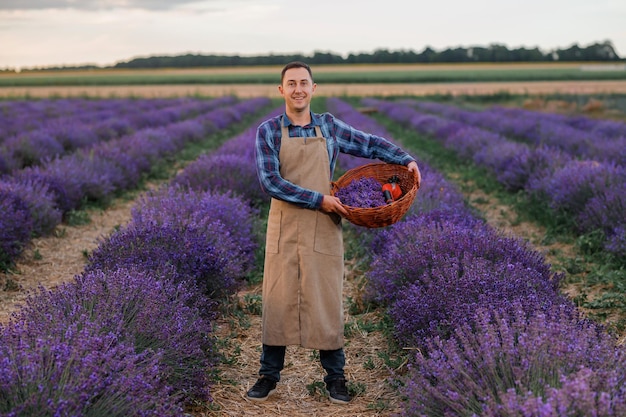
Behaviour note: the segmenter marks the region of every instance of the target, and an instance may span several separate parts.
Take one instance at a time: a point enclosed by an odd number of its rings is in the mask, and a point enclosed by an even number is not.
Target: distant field
[[[518,95],[559,94],[626,94],[626,71],[615,65],[571,63],[535,63],[490,64],[372,65],[349,65],[317,66],[313,67],[315,80],[318,84],[316,96],[418,96],[444,94],[449,95],[491,95],[505,92]],[[261,67],[250,67],[138,70],[43,71],[14,74],[0,73],[0,96],[5,98],[86,96],[91,97],[173,97],[194,95],[212,97],[228,95],[243,97],[279,97],[277,88],[281,66]]]
[[[626,80],[626,68],[621,64],[614,65],[582,63],[530,63],[496,64],[483,64],[361,65],[339,65],[314,67],[315,81],[321,84],[401,84],[493,82],[565,81]],[[233,67],[231,68],[131,70],[125,69],[117,70],[113,69],[74,71],[43,71],[20,73],[0,73],[0,87],[71,86],[148,85],[178,85],[269,84],[274,85],[278,83],[280,67]]]
[[[504,93],[518,95],[541,95],[558,94],[577,95],[610,94],[626,94],[626,80],[620,81],[569,81],[501,82],[447,83],[418,83],[408,84],[398,83],[372,84],[333,84],[319,83],[315,96],[422,96],[445,95],[459,96],[466,95],[491,95]],[[28,98],[73,97],[77,96],[106,98],[111,97],[141,97],[145,98],[194,96],[213,97],[232,95],[243,98],[258,97],[280,98],[276,84],[178,84],[83,86],[0,87],[0,98]]]

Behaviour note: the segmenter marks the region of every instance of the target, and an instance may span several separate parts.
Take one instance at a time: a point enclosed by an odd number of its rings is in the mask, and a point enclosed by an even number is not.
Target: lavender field
[[[212,334],[224,301],[252,283],[263,252],[263,226],[268,200],[257,185],[253,149],[257,123],[283,111],[268,99],[238,100],[231,97],[212,100],[109,100],[9,101],[1,103],[0,168],[5,170],[0,180],[0,263],[7,271],[15,264],[33,236],[51,233],[70,212],[94,201],[105,202],[124,190],[132,190],[160,159],[173,158],[186,144],[198,142],[253,115],[255,119],[218,147],[200,155],[161,186],[136,199],[130,222],[104,238],[87,259],[84,271],[61,286],[33,294],[8,323],[0,324],[0,415],[74,415],[153,416],[184,415],[197,403],[210,403],[220,348]],[[414,100],[388,101],[369,99],[362,104],[378,108],[377,118],[363,115],[351,101],[328,97],[322,105],[348,123],[406,145],[418,159],[424,182],[412,207],[401,221],[384,229],[369,229],[345,223],[346,235],[360,247],[366,285],[362,301],[389,318],[389,347],[406,352],[406,364],[392,375],[402,399],[402,416],[626,416],[626,365],[624,348],[613,331],[582,314],[575,302],[559,290],[568,274],[556,271],[527,241],[506,234],[485,223],[457,186],[423,156],[409,132],[432,138],[491,172],[504,188],[541,201],[558,216],[574,219],[568,225],[577,234],[599,233],[601,250],[619,261],[626,253],[624,210],[624,124],[564,117],[523,112],[511,114],[499,108],[470,112],[454,106]],[[341,155],[337,174],[369,161]],[[389,121],[407,127],[401,138],[385,128]]]

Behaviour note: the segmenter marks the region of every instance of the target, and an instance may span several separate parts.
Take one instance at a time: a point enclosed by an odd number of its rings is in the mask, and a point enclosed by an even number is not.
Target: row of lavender
[[[120,190],[132,189],[157,161],[179,150],[188,143],[204,139],[208,135],[226,127],[267,104],[267,99],[257,98],[225,105],[201,114],[197,117],[154,128],[142,129],[133,134],[105,142],[101,142],[87,149],[82,149],[44,164],[27,168],[0,179],[0,209],[4,215],[0,219],[0,269],[9,268],[19,256],[32,237],[46,235],[54,229],[68,212],[81,208],[86,201],[106,201]]]
[[[0,102],[0,144],[7,138],[21,133],[43,127],[57,119],[76,114],[93,115],[90,121],[95,121],[103,113],[108,116],[110,112],[118,108],[122,108],[128,111],[145,106],[157,108],[169,105],[173,103],[171,99],[157,99],[154,104],[149,101],[130,99],[112,99],[108,100],[81,98],[42,99],[4,100]]]
[[[83,273],[54,291],[41,291],[28,299],[26,304],[0,332],[0,414],[9,416],[40,415],[181,416],[188,405],[210,399],[210,369],[216,362],[216,353],[211,333],[212,321],[217,313],[217,302],[237,289],[254,264],[257,247],[258,198],[262,195],[256,179],[253,155],[244,151],[253,149],[254,131],[249,130],[227,142],[218,150],[199,158],[188,166],[165,186],[144,195],[133,209],[131,222],[102,241],[91,255]],[[239,171],[239,182],[229,183],[230,175],[218,176],[214,172],[229,173],[245,166],[253,166],[252,171]]]
[[[425,112],[439,115],[445,118],[459,121],[472,126],[477,126],[502,135],[534,146],[545,145],[560,149],[569,154],[576,157],[601,161],[612,161],[623,165],[626,161],[626,123],[617,121],[579,116],[567,116],[558,114],[495,106],[478,111],[464,109],[457,106],[436,102],[412,100],[401,101]]]
[[[234,97],[224,97],[212,100],[186,99],[121,100],[101,100],[102,103],[84,106],[97,101],[72,100],[68,99],[58,102],[50,101],[50,105],[55,105],[65,108],[57,114],[49,114],[45,117],[27,113],[28,117],[38,124],[36,129],[31,125],[24,125],[22,130],[16,130],[15,120],[20,121],[23,115],[21,111],[24,101],[4,102],[6,116],[15,116],[12,126],[7,127],[5,132],[8,136],[0,137],[0,175],[7,174],[26,167],[40,164],[63,155],[69,154],[80,148],[86,148],[102,142],[137,133],[139,129],[154,128],[184,120],[237,101]]]
[[[563,136],[556,135],[556,122],[552,122],[550,130],[536,127],[539,122],[527,115],[528,119],[508,119],[500,115],[502,111],[467,112],[445,105],[382,101],[368,98],[365,103],[376,106],[388,117],[422,133],[428,134],[442,141],[445,146],[456,151],[461,157],[470,159],[490,170],[498,181],[511,191],[523,190],[532,198],[542,201],[547,201],[551,209],[571,219],[577,233],[587,233],[598,231],[604,234],[604,248],[618,257],[626,257],[626,167],[623,163],[626,149],[624,136],[590,138],[588,132],[584,141],[589,157],[593,156],[598,159],[581,159],[585,156],[577,154],[583,147],[582,139],[571,149],[575,138],[568,133]],[[522,128],[527,122],[530,127],[526,131],[538,133],[542,136],[532,143],[521,143],[503,136],[502,132],[512,134],[510,130],[501,127],[506,124],[517,131],[516,137],[522,136]],[[442,116],[420,111],[416,107],[437,110]],[[569,132],[574,129],[562,122],[563,131]],[[493,126],[496,132],[478,126]]]
[[[571,302],[559,293],[558,284],[562,276],[551,272],[543,257],[522,240],[503,235],[476,218],[464,204],[461,194],[437,172],[421,161],[423,184],[409,213],[399,222],[385,229],[360,229],[361,236],[368,244],[372,258],[368,273],[368,299],[385,306],[393,323],[396,340],[402,347],[413,350],[406,374],[398,376],[404,400],[403,416],[553,416],[576,415],[612,416],[626,415],[626,365],[624,348],[600,326],[582,317]],[[333,112],[350,123],[386,137],[391,137],[382,127],[338,99],[331,99]]]

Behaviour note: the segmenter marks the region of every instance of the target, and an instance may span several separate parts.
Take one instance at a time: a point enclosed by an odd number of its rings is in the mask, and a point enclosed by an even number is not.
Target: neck
[[[311,123],[311,119],[310,110],[306,109],[307,110],[295,112],[287,110],[286,113],[291,123],[295,125],[304,126]]]

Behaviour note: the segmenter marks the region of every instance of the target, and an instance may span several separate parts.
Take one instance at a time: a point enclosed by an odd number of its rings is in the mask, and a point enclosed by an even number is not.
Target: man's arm
[[[323,195],[312,190],[304,188],[284,179],[280,173],[280,165],[278,155],[280,149],[275,137],[274,130],[276,127],[269,121],[260,125],[257,131],[257,135],[255,145],[255,152],[257,173],[261,188],[269,195],[274,198],[289,202],[304,208],[315,209],[320,209],[322,205]]]

